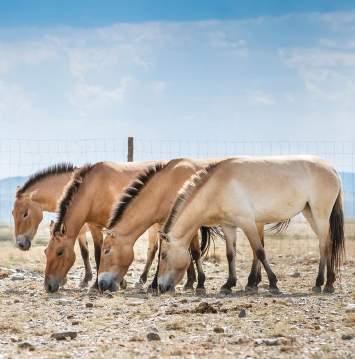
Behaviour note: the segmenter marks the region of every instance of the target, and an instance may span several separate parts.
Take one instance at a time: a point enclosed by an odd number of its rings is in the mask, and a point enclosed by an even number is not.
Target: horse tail
[[[273,233],[278,234],[287,230],[291,221],[291,219],[287,219],[287,220],[280,222],[279,222],[275,224],[270,227],[267,228],[266,231],[271,232],[275,232]]]
[[[201,243],[200,247],[201,253],[201,257],[202,257],[206,256],[209,250],[211,242],[211,240],[215,241],[216,237],[217,238],[225,239],[223,233],[220,228],[221,227],[215,226],[217,227],[208,227],[202,226],[201,228],[200,226],[201,238]]]
[[[329,229],[331,242],[331,255],[330,262],[331,268],[335,273],[339,272],[340,266],[343,260],[345,253],[345,247],[344,224],[344,218],[342,198],[342,194],[340,190],[332,210],[329,221],[330,227]]]

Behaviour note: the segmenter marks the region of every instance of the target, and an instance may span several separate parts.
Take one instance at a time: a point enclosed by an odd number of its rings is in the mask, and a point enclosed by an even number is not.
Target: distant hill
[[[27,177],[8,177],[0,180],[0,223],[10,223],[12,218],[11,214],[14,197],[15,197],[16,187],[23,184],[26,181]],[[342,179],[344,195],[344,201],[345,213],[346,217],[355,218],[355,173],[347,172],[341,172],[340,174]]]

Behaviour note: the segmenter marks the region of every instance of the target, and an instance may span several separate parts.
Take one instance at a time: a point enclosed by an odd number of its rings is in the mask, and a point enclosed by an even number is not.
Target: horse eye
[[[110,248],[106,248],[104,251],[104,254],[107,255],[110,253],[111,249]]]
[[[57,256],[63,256],[64,252],[64,248],[61,249],[57,251]]]
[[[161,255],[161,259],[164,260],[166,259],[167,255],[166,251],[165,253],[164,251]]]
[[[23,215],[23,218],[26,218],[28,215],[28,210],[26,210]]]

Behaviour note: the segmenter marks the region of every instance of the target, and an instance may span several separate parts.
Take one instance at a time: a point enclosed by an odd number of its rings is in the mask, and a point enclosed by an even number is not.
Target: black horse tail
[[[224,240],[224,235],[220,227],[218,226],[212,227],[208,227],[202,226],[201,228],[200,226],[201,238],[201,242],[200,246],[201,256],[202,257],[206,256],[209,250],[211,242],[211,240],[215,241],[216,238],[220,238]]]
[[[342,199],[342,194],[340,190],[332,210],[329,221],[330,226],[329,233],[330,231],[331,249],[331,255],[330,262],[331,268],[335,274],[338,273],[345,254],[345,247],[344,224],[344,217]]]

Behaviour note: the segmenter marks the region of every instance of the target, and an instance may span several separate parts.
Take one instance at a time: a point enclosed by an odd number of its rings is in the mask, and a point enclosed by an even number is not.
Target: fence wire
[[[270,141],[230,141],[178,140],[158,140],[134,138],[134,161],[168,159],[185,157],[194,158],[219,158],[235,156],[259,156],[309,154],[316,155],[331,162],[338,170],[342,178],[344,194],[345,212],[346,217],[350,222],[355,216],[355,155],[353,142],[309,141],[300,142]],[[39,170],[55,163],[64,162],[71,162],[79,166],[85,163],[92,163],[100,161],[106,161],[123,162],[127,161],[127,138],[105,138],[107,139],[52,140],[4,139],[0,141],[0,223],[6,223],[11,221],[11,208],[16,186],[21,184],[27,176]]]

